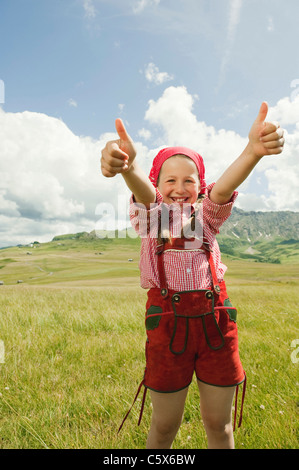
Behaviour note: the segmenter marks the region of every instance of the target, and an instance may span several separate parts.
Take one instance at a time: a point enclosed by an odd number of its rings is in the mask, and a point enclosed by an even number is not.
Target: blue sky
[[[290,94],[290,82],[299,75],[297,55],[299,4],[296,0],[287,0],[283,5],[277,0],[252,0],[231,2],[227,0],[165,0],[155,1],[121,0],[98,1],[76,0],[2,0],[0,9],[1,19],[1,77],[6,86],[6,111],[35,111],[62,118],[72,131],[79,135],[89,135],[96,138],[105,130],[109,131],[119,111],[118,104],[124,104],[123,116],[130,124],[133,135],[139,128],[149,99],[157,99],[165,85],[184,85],[191,94],[200,96],[195,108],[198,118],[217,128],[232,129],[245,135],[260,103],[264,99],[274,104],[281,98]],[[149,63],[153,63],[162,72],[167,72],[173,79],[158,85],[145,79],[144,71]],[[76,101],[77,107],[72,106],[70,100]],[[230,18],[235,7],[235,19]]]
[[[126,194],[121,177],[112,182],[104,179],[98,170],[101,149],[107,139],[113,137],[115,117],[122,117],[138,146],[141,161],[147,170],[155,150],[163,145],[181,144],[195,147],[206,159],[208,178],[211,182],[235,158],[245,145],[248,132],[263,100],[268,101],[272,118],[279,121],[289,134],[289,145],[282,160],[267,159],[241,189],[238,205],[245,210],[299,210],[297,191],[299,179],[297,167],[299,120],[298,90],[299,86],[298,33],[299,1],[293,0],[197,0],[1,0],[0,9],[1,24],[0,37],[1,42],[0,77],[4,90],[0,96],[0,204],[1,225],[0,245],[27,241],[31,238],[49,239],[60,231],[91,229],[95,223],[95,206],[106,199],[116,204],[115,191]],[[293,183],[291,194],[281,196],[284,181]]]

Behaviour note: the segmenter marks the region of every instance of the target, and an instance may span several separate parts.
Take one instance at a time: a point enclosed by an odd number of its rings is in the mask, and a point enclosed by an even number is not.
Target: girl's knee
[[[179,419],[162,419],[158,417],[153,417],[152,424],[153,425],[155,429],[157,434],[163,437],[172,436],[176,434],[181,424],[181,418]]]
[[[153,416],[150,430],[147,441],[147,447],[152,449],[157,448],[170,449],[179,427],[181,423],[181,421],[157,418]]]
[[[206,430],[214,433],[215,434],[221,434],[226,435],[230,434],[232,430],[232,426],[231,419],[226,419],[221,417],[213,416],[203,416],[203,420],[204,424]]]

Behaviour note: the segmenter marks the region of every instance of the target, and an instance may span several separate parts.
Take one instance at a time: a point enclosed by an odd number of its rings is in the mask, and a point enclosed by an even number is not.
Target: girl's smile
[[[181,205],[187,203],[192,204],[196,202],[200,189],[200,182],[197,168],[194,162],[190,158],[183,155],[176,155],[169,158],[163,163],[159,176],[158,183],[158,188],[163,197],[163,201],[168,204],[176,203]]]

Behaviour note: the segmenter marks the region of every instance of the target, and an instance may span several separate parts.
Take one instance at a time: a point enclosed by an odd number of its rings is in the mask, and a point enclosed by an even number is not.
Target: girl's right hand
[[[102,174],[106,177],[113,177],[117,174],[127,172],[132,164],[136,156],[136,151],[133,140],[129,136],[121,119],[116,119],[115,124],[116,130],[120,139],[112,141],[107,142],[106,146],[102,151],[101,164],[101,168]]]

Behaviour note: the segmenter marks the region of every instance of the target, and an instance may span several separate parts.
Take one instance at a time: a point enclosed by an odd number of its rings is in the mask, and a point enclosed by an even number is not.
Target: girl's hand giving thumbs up
[[[283,129],[281,129],[278,123],[274,122],[265,122],[266,117],[268,112],[268,104],[265,102],[263,102],[260,108],[259,113],[249,133],[249,145],[251,148],[253,154],[260,158],[266,155],[279,154],[283,151],[283,147],[285,142]]]
[[[130,167],[136,155],[136,152],[133,141],[130,136],[129,136],[121,119],[116,119],[115,124],[116,130],[120,139],[112,141],[107,142],[106,146],[102,151],[101,166],[102,174],[106,177],[112,177],[119,173],[123,173],[127,171]]]

